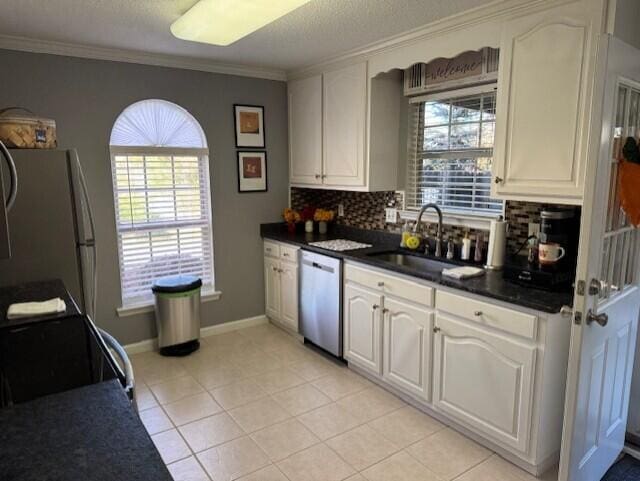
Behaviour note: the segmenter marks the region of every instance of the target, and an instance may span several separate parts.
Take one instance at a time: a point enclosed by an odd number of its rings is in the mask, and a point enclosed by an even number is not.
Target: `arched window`
[[[208,150],[204,132],[193,116],[180,106],[164,100],[151,99],[137,102],[126,108],[118,117],[111,132],[110,147],[118,242],[123,307],[145,304],[152,299],[151,286],[154,280],[165,276],[181,274],[201,276],[205,290],[213,290],[213,258],[209,175],[208,168]]]

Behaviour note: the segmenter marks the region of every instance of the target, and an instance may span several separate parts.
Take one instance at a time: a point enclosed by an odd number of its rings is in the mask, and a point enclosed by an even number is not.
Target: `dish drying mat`
[[[315,242],[309,243],[310,246],[321,248],[333,251],[343,251],[360,249],[372,247],[371,244],[362,243],[345,239],[334,239],[336,240],[331,240]]]

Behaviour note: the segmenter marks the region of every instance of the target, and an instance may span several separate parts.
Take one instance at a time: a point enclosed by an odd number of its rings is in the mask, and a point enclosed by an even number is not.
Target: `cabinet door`
[[[366,182],[365,169],[365,146],[367,78],[366,63],[361,63],[325,73],[323,80],[323,127],[324,131],[323,142],[323,183],[327,185],[342,186],[364,186]]]
[[[268,317],[279,320],[281,311],[281,286],[279,268],[280,270],[279,261],[266,257],[264,258],[265,272],[265,310]]]
[[[423,307],[419,307],[402,300],[389,297],[384,298],[383,360],[384,368],[383,375],[386,380],[399,388],[430,402],[431,394],[431,370],[433,314]]]
[[[436,322],[434,370],[434,406],[474,430],[523,453],[527,452],[529,441],[536,347],[522,344],[503,336],[496,335],[444,316],[439,313]]]
[[[298,265],[286,262],[281,262],[280,282],[281,296],[281,321],[287,325],[291,329],[298,333]]]
[[[290,81],[288,85],[289,119],[290,183],[295,184],[322,184],[322,79],[320,75],[308,78]]]
[[[375,292],[355,284],[347,283],[344,290],[344,353],[347,360],[378,375],[382,375],[381,336],[381,314],[382,296]]]
[[[589,97],[595,60],[594,28],[580,1],[507,21],[503,31],[500,50],[500,61],[493,171],[494,175],[493,194],[501,198],[544,199],[573,202],[579,201],[582,195],[583,179],[587,150],[587,134],[589,130]]]

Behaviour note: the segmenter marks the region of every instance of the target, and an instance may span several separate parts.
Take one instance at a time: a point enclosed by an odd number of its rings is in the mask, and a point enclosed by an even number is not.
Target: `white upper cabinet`
[[[493,171],[494,175],[493,196],[509,199],[552,201],[567,203],[581,203],[584,172],[586,161],[588,132],[594,59],[593,24],[580,1],[570,4],[507,20],[504,25],[501,42]]]
[[[322,184],[322,77],[318,75],[313,77],[290,81],[288,85],[289,121],[290,182],[294,184]]]
[[[401,128],[402,92],[402,76],[397,72],[368,79],[367,62],[359,62],[328,71],[316,76],[290,81],[288,86],[289,98],[290,183],[294,186],[359,191],[395,190],[398,186],[397,177],[399,157],[399,136]]]
[[[365,141],[366,119],[367,81],[366,63],[360,63],[325,73],[323,80],[323,124],[324,128],[323,145],[323,183],[332,186],[365,186],[366,182],[365,173]]]

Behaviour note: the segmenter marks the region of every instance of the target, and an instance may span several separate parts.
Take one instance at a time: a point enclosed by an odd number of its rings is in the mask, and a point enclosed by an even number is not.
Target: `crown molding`
[[[387,38],[325,59],[319,62],[297,69],[287,70],[287,80],[298,79],[317,74],[352,63],[366,60],[378,54],[404,47],[416,42],[486,22],[503,18],[508,15],[532,12],[565,3],[570,3],[577,0],[495,0],[487,4],[476,7]]]
[[[284,70],[256,67],[227,63],[222,63],[204,59],[152,53],[130,50],[91,46],[53,41],[42,40],[16,36],[0,35],[0,49],[74,57],[157,66],[199,71],[264,79],[280,81],[286,81],[286,74]]]

